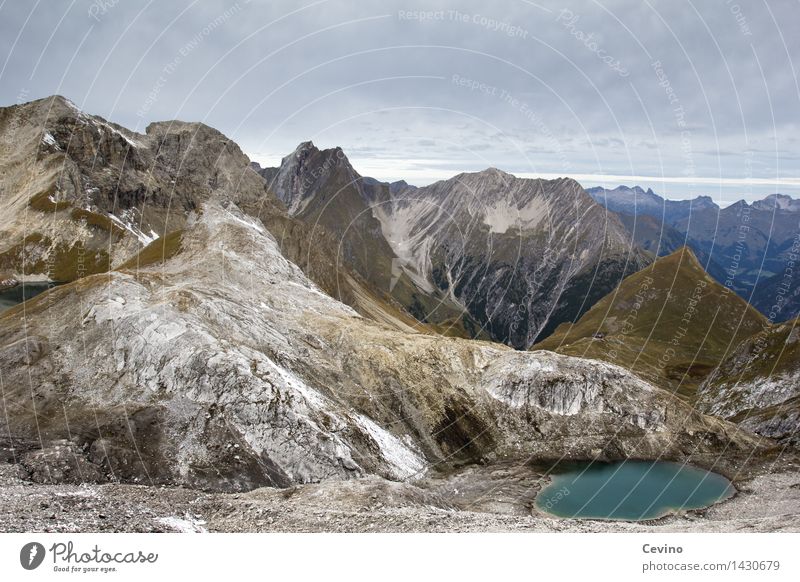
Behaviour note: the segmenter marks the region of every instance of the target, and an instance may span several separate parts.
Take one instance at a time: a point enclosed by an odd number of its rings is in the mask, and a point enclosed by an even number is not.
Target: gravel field
[[[795,465],[783,466],[779,472],[758,474],[736,483],[739,492],[734,498],[707,509],[640,523],[556,519],[530,511],[531,503],[544,480],[532,469],[524,467],[472,468],[446,478],[431,479],[415,484],[390,482],[376,477],[340,482],[332,481],[283,489],[262,488],[239,494],[209,493],[182,488],[115,484],[95,485],[38,485],[20,479],[13,464],[0,465],[0,532],[437,532],[500,532],[521,531],[544,532],[680,532],[746,532],[800,531],[800,469]]]

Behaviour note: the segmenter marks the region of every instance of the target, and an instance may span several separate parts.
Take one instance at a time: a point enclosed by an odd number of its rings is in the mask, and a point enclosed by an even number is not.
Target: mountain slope
[[[535,345],[533,349],[545,349],[576,356],[596,358],[620,365],[653,383],[692,400],[695,392],[702,381],[741,341],[762,329],[767,321],[738,296],[724,288],[707,275],[690,250],[684,247],[668,256],[660,258],[650,266],[624,280],[620,286],[593,306],[575,325],[562,324],[552,336]]]
[[[742,342],[737,348],[706,381],[700,389],[698,407],[703,410],[739,423],[743,427],[787,444],[800,445],[800,320],[796,319],[783,324],[769,327]]]
[[[92,276],[54,289],[0,316],[0,366],[5,388],[0,414],[14,449],[9,455],[36,481],[117,480],[150,483],[174,482],[207,489],[240,490],[262,485],[279,486],[373,474],[400,481],[460,463],[563,458],[691,458],[700,463],[712,462],[722,449],[747,454],[760,444],[730,424],[699,414],[674,397],[615,366],[546,353],[516,352],[499,345],[392,331],[358,316],[352,309],[325,295],[281,254],[276,240],[260,223],[223,198],[208,200],[187,224],[179,252],[159,265]]]
[[[262,221],[280,236],[281,247],[321,288],[376,320],[398,329],[430,332],[386,294],[382,294],[346,265],[337,265],[335,251],[338,239],[320,227],[311,231],[304,222],[291,219],[233,140],[202,124],[171,121],[150,124],[142,135],[82,112],[66,98],[58,96],[0,109],[0,279],[4,288],[28,277],[65,282],[118,267],[135,268],[159,262],[178,252],[185,224],[212,195],[222,195]]]
[[[467,310],[495,340],[520,348],[529,346],[537,337],[547,335],[561,322],[575,319],[626,275],[647,263],[649,259],[630,243],[621,224],[595,204],[574,180],[535,180],[521,179],[495,169],[460,175],[427,187],[395,191],[385,200],[374,200],[374,207],[386,237],[399,257],[402,270],[422,289],[430,293],[440,293]]]
[[[295,217],[339,235],[341,260],[381,289],[386,290],[419,320],[454,334],[489,338],[520,348],[550,333],[560,321],[573,321],[626,276],[650,262],[649,256],[632,244],[620,220],[604,211],[573,180],[524,180],[494,169],[459,176],[418,189],[402,183],[388,184],[358,175],[339,148],[321,151],[309,143],[303,143],[276,168],[261,169],[261,174]]]
[[[219,132],[201,124],[172,121],[150,124],[146,134],[138,134],[78,110],[69,100],[58,96],[0,109],[0,217],[0,278],[12,280],[31,275],[63,282],[108,269],[122,263],[157,238],[182,229],[188,216],[214,193],[224,192],[232,201],[256,203],[277,213],[277,202],[264,190],[263,181],[248,165],[247,158],[236,145]]]
[[[423,329],[433,329],[444,335],[490,339],[489,335],[480,331],[480,326],[463,307],[435,294],[421,290],[401,271],[397,255],[385,237],[370,201],[387,199],[395,186],[359,176],[340,148],[320,150],[310,142],[303,142],[276,168],[258,168],[269,189],[275,192],[293,219],[305,224],[311,245],[327,247],[334,257],[336,274],[350,269],[366,282],[364,288],[388,301],[397,303],[402,311],[411,315]]]
[[[678,242],[690,246],[706,270],[719,282],[732,289],[766,315],[771,315],[775,321],[784,321],[800,315],[800,305],[793,280],[779,294],[779,287],[793,276],[790,267],[798,246],[798,222],[800,218],[800,201],[781,194],[773,194],[751,204],[741,201],[721,209],[709,198],[704,195],[691,200],[678,201],[666,200],[650,191],[621,186],[613,190],[594,188],[587,190],[599,203],[620,215],[637,244],[660,255],[668,254],[677,249]],[[786,294],[786,301],[779,312],[773,309],[777,297]]]

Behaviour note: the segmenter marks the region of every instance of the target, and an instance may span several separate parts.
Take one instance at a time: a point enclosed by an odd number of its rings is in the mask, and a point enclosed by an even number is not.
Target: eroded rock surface
[[[400,332],[370,321],[320,291],[297,266],[286,259],[265,226],[227,201],[209,200],[186,226],[181,253],[159,265],[92,276],[50,291],[0,317],[0,354],[5,396],[0,417],[7,420],[6,434],[38,444],[43,456],[54,448],[72,451],[79,460],[67,481],[86,461],[98,469],[85,480],[118,480],[147,483],[173,483],[229,491],[376,475],[393,480],[409,480],[460,464],[525,459],[717,456],[752,451],[759,442],[730,424],[699,414],[673,396],[612,365],[544,352],[524,353],[493,344]],[[20,346],[28,346],[25,357],[19,357]]]

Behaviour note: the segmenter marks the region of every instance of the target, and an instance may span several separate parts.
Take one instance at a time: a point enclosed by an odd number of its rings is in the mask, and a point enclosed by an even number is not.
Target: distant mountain
[[[780,210],[792,212],[800,212],[800,199],[794,199],[788,195],[780,194],[772,194],[762,200],[754,202],[751,206],[758,210],[764,210],[769,211],[776,210]]]
[[[524,180],[492,168],[478,173],[468,173],[418,189],[401,182],[390,184],[359,176],[339,148],[321,151],[309,143],[303,143],[277,167],[259,170],[291,215],[312,224],[320,224],[339,235],[342,261],[391,295],[419,319],[442,331],[474,337],[484,336],[520,348],[529,347],[537,337],[547,336],[559,323],[576,319],[626,276],[650,262],[648,255],[631,243],[629,235],[619,220],[594,202],[574,180]]]
[[[693,250],[706,270],[722,284],[732,289],[767,315],[771,312],[780,282],[792,279],[791,254],[796,254],[800,216],[800,201],[782,194],[774,194],[752,204],[742,201],[720,209],[710,198],[703,196],[688,201],[675,201],[665,200],[651,191],[621,186],[612,190],[593,188],[587,190],[594,199],[619,215],[630,231],[637,244],[661,256],[674,251],[679,244],[686,244]],[[775,321],[784,321],[800,314],[800,303],[797,299],[796,283],[791,283],[789,295]]]
[[[611,190],[600,187],[588,188],[587,192],[600,204],[612,211],[632,215],[644,214],[658,218],[663,218],[669,224],[688,217],[692,212],[702,209],[719,209],[718,205],[708,196],[700,196],[692,200],[668,200],[654,193],[652,189],[644,190],[640,186],[629,187],[621,185]]]
[[[655,384],[668,389],[691,401],[699,385],[740,342],[761,330],[766,324],[765,318],[734,293],[724,288],[706,273],[689,248],[683,247],[677,251],[657,260],[651,265],[624,280],[619,287],[598,302],[573,325],[562,323],[550,337],[535,345],[533,349],[546,349],[565,354],[599,359],[620,365]]]
[[[800,318],[769,327],[740,343],[727,359],[709,376],[699,391],[698,407],[704,411],[736,422],[745,428],[762,435],[777,439],[782,443],[800,446]]]
[[[769,277],[760,279],[753,293],[753,305],[775,322],[781,322],[794,314],[800,313],[800,269],[787,261],[784,270]]]

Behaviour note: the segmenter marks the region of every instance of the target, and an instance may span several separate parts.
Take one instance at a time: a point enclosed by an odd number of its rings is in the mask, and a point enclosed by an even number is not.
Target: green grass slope
[[[535,345],[532,349],[544,349],[570,355],[599,359],[622,366],[653,383],[693,402],[698,385],[745,339],[762,330],[766,323],[765,318],[733,292],[723,287],[707,274],[688,247],[682,247],[669,255],[661,258],[646,268],[624,279],[618,287],[598,302],[576,322],[561,324],[552,335]]]

